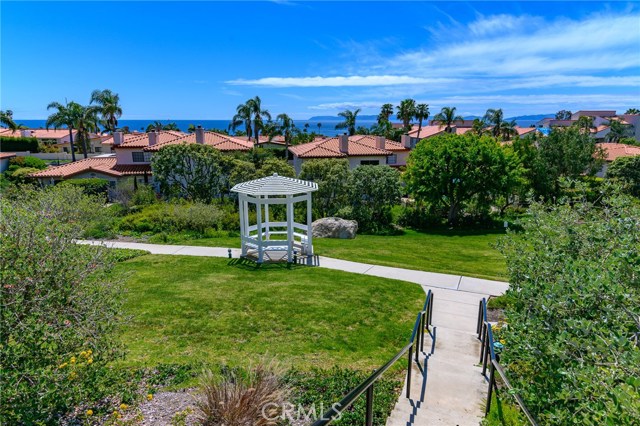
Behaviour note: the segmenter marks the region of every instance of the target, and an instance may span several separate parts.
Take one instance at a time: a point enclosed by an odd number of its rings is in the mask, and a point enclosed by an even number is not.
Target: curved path
[[[478,425],[483,413],[482,408],[487,386],[478,366],[479,344],[476,338],[476,324],[479,301],[484,297],[503,294],[507,289],[509,283],[461,276],[367,264],[319,256],[319,267],[412,282],[421,285],[425,291],[432,290],[434,297],[432,339],[425,343],[425,352],[430,345],[429,353],[422,354],[422,371],[414,365],[410,400],[401,396],[387,421],[387,426]],[[229,257],[228,248],[170,245],[107,241],[79,241],[79,243],[119,248],[142,249],[154,254],[179,255],[210,257]],[[231,249],[232,257],[240,257],[240,249]]]

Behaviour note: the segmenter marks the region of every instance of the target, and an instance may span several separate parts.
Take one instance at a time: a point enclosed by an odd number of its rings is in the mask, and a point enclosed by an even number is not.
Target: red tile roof
[[[353,141],[370,146],[370,147],[377,148],[376,140],[376,136],[372,135],[356,135],[349,137],[349,142]],[[405,147],[400,143],[389,139],[385,139],[385,150],[390,151],[409,151],[409,149]]]
[[[205,131],[204,134],[204,143],[222,151],[247,151],[253,149],[253,142],[240,138],[213,132]],[[148,146],[143,150],[154,152],[165,146],[170,145],[184,143],[196,143],[196,134],[191,134],[160,142],[153,146]]]
[[[0,155],[0,159],[7,159],[11,158],[16,157],[16,153],[8,152],[1,152]]]
[[[339,148],[339,141],[338,137],[334,137],[290,147],[289,150],[295,155],[301,158],[337,158],[351,156],[388,156],[392,154],[391,149],[387,149],[383,150],[375,147],[375,137],[366,135],[354,135],[349,138],[348,150],[348,154],[341,152]],[[388,142],[402,146],[392,141],[385,141],[385,147]]]
[[[595,145],[605,150],[605,160],[609,162],[613,161],[618,158],[623,157],[627,157],[636,156],[640,155],[640,147],[625,144],[615,143],[599,143]]]
[[[116,157],[94,157],[50,168],[30,174],[31,177],[40,178],[56,178],[61,179],[68,178],[77,174],[95,172],[117,177],[132,175],[142,175],[151,173],[151,169],[149,165],[116,165]]]
[[[134,133],[128,135],[135,135],[128,138],[125,136],[124,142],[120,145],[115,148],[119,149],[123,148],[127,149],[132,148],[144,148],[149,146],[149,135],[146,133]],[[178,138],[187,136],[187,134],[181,132],[175,131],[162,131],[158,133],[158,137],[156,145],[162,144],[174,140]]]

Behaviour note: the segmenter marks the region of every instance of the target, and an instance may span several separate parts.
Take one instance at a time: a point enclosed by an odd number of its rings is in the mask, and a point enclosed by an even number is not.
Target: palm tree
[[[277,116],[276,119],[279,123],[279,130],[283,133],[285,140],[285,144],[287,149],[289,148],[291,141],[292,134],[295,126],[293,119],[286,114],[282,113]]]
[[[101,124],[103,124],[105,131],[112,133],[117,129],[118,119],[122,114],[122,109],[119,103],[119,95],[106,88],[105,90],[94,90],[91,95],[90,104],[96,103],[99,107],[99,113],[102,118]]]
[[[320,122],[317,123],[318,133],[320,133],[322,125],[322,123]]]
[[[233,132],[239,127],[243,125],[245,126],[245,132],[249,139],[253,136],[251,118],[252,120],[252,113],[249,105],[247,103],[243,104],[239,104],[236,109],[236,113],[232,119],[231,123],[229,127]]]
[[[399,106],[397,106],[397,118],[403,122],[403,126],[406,130],[410,127],[410,123],[412,119],[415,115],[416,105],[415,100],[411,99],[402,100]]]
[[[640,114],[640,109],[634,108],[629,108],[625,113],[625,115],[635,115]]]
[[[47,106],[47,110],[54,109],[54,108],[58,110],[49,116],[46,121],[46,129],[52,126],[56,129],[66,126],[69,130],[70,142],[70,147],[72,158],[72,162],[76,161],[74,145],[73,134],[75,123],[75,115],[77,115],[78,109],[77,107],[81,107],[80,105],[74,102],[68,103],[65,106],[58,102],[52,102]]]
[[[457,121],[462,121],[464,120],[462,116],[456,114],[456,107],[443,107],[439,113],[435,115],[433,121],[441,126],[445,126],[445,132],[450,134],[453,130],[452,125]]]
[[[388,103],[381,105],[381,109],[377,119],[378,124],[380,124],[384,122],[389,122],[390,117],[393,113],[394,112],[394,108],[392,104]]]
[[[334,129],[347,129],[350,136],[354,135],[356,132],[356,121],[358,113],[362,110],[358,109],[352,111],[348,109],[339,113],[338,112],[338,116],[343,117],[344,121],[341,122],[336,125]]]
[[[12,110],[5,110],[7,111],[0,110],[0,124],[2,124],[6,126],[14,132],[18,129],[18,125],[14,122],[13,118],[13,114]]]
[[[492,126],[491,132],[493,136],[497,138],[500,134],[504,117],[502,109],[488,109],[485,114],[484,121]]]
[[[573,125],[577,127],[580,131],[586,134],[590,134],[591,130],[596,128],[593,123],[593,117],[587,116],[580,116],[577,121]]]
[[[165,125],[163,125],[161,130],[170,131],[180,131],[179,127],[178,127],[177,123],[173,122]]]
[[[78,105],[78,110],[74,115],[75,118],[74,125],[77,131],[77,139],[82,149],[84,158],[88,158],[88,148],[90,144],[90,134],[100,132],[99,121],[100,108],[95,106],[84,106]]]
[[[415,108],[415,117],[419,122],[418,131],[418,135],[419,137],[422,126],[423,120],[429,119],[428,118],[430,113],[428,104],[418,104]]]
[[[472,132],[479,136],[481,136],[485,131],[486,127],[486,123],[482,120],[476,117],[473,121],[472,128]]]
[[[610,128],[610,132],[606,136],[606,140],[609,142],[613,142],[617,143],[618,142],[627,135],[627,129],[620,121],[616,120],[611,120],[609,123]]]
[[[259,137],[260,131],[263,127],[263,119],[265,118],[270,121],[271,120],[271,116],[268,110],[262,108],[261,104],[261,100],[259,96],[255,96],[254,98],[247,101],[247,104],[251,113],[253,120],[254,127],[255,141],[257,144],[259,141]]]
[[[511,120],[510,122],[504,121],[500,124],[499,132],[499,136],[505,141],[510,140],[518,134],[516,127],[516,120]]]

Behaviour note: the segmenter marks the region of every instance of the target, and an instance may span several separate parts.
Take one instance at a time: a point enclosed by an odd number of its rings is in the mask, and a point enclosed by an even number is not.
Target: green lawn
[[[507,281],[505,258],[492,246],[504,232],[486,231],[458,231],[448,230],[425,232],[406,230],[403,235],[393,236],[359,235],[354,240],[324,239],[314,239],[314,247],[317,254],[325,256],[372,264],[484,278]],[[231,237],[192,239],[175,237],[167,243],[208,246],[239,247],[240,237]]]
[[[419,286],[404,282],[317,268],[295,266],[290,269],[279,265],[267,265],[259,269],[252,266],[231,263],[226,259],[147,255],[120,263],[116,268],[125,275],[127,292],[125,309],[131,319],[125,327],[122,336],[128,350],[125,364],[137,366],[154,366],[160,363],[210,362],[245,366],[262,354],[273,356],[294,368],[328,367],[338,364],[348,367],[369,370],[384,363],[408,341],[416,315],[424,301],[425,294]]]

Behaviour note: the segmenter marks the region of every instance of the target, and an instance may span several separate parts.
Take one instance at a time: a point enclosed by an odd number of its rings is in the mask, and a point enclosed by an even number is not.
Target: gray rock
[[[355,238],[358,227],[358,223],[353,220],[348,220],[336,217],[329,217],[323,218],[317,220],[312,223],[312,234],[314,238],[328,238],[351,239]]]

